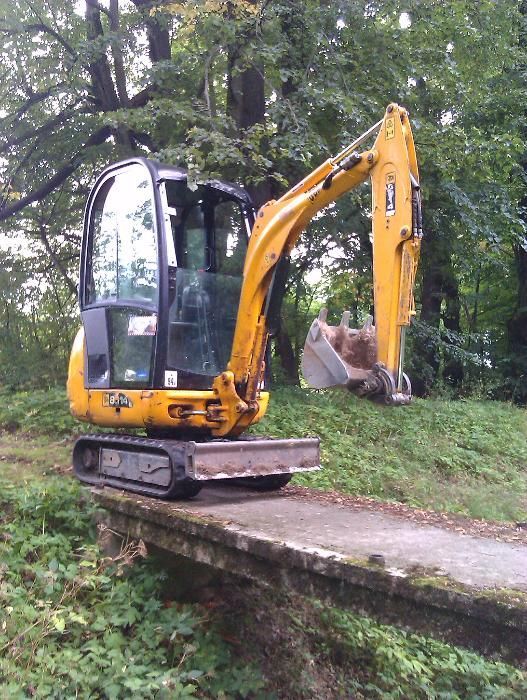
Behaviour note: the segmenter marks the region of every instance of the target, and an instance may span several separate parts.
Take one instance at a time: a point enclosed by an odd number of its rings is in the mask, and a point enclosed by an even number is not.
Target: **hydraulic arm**
[[[389,104],[384,118],[334,158],[325,162],[278,200],[269,202],[260,209],[250,238],[231,358],[228,367],[215,384],[221,397],[225,385],[240,398],[229,421],[224,423],[217,434],[239,433],[250,424],[263,371],[263,357],[267,341],[266,309],[273,294],[273,276],[282,260],[288,256],[301,233],[316,213],[369,178],[372,183],[372,217],[375,329],[375,360],[372,367],[352,367],[338,356],[326,324],[315,321],[306,344],[304,370],[313,385],[319,387],[344,384],[360,393],[383,395],[389,403],[404,403],[409,400],[410,386],[403,374],[404,331],[414,313],[413,289],[422,235],[422,224],[418,169],[412,133],[407,111],[395,104]],[[361,152],[355,150],[376,132],[377,136],[372,149]],[[230,401],[226,390],[224,402]]]

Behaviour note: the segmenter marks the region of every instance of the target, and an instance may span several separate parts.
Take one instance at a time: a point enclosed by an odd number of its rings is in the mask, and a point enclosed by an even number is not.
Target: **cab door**
[[[158,228],[153,180],[148,168],[142,161],[125,163],[105,171],[94,188],[87,206],[81,265],[80,305],[86,345],[85,388],[147,388],[153,385],[159,309],[159,261]]]

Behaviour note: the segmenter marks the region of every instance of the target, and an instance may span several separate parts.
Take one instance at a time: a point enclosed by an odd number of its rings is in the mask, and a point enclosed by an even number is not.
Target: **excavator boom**
[[[343,384],[363,394],[381,395],[390,403],[407,403],[410,395],[410,386],[402,371],[404,331],[414,313],[413,290],[422,234],[422,224],[418,169],[412,133],[407,111],[391,103],[382,119],[333,159],[328,160],[278,200],[266,203],[258,213],[248,249],[232,353],[228,368],[232,373],[234,383],[250,411],[263,370],[262,363],[266,341],[266,303],[273,294],[273,272],[290,253],[304,228],[319,211],[370,178],[372,183],[372,228],[375,328],[374,334],[375,360],[369,367],[353,367],[339,354],[334,332],[330,331],[322,318],[314,322],[307,339],[303,365],[306,377],[312,386],[319,388]],[[355,149],[377,132],[372,149],[360,152]],[[373,344],[370,332],[362,345]],[[243,427],[246,422],[242,416],[237,425]]]

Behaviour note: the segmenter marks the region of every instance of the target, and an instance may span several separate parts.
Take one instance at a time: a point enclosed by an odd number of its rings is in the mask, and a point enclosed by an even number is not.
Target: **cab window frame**
[[[133,161],[123,166],[117,167],[106,173],[100,180],[91,195],[87,210],[86,234],[87,239],[81,269],[81,308],[93,308],[115,304],[119,306],[123,305],[147,309],[157,309],[159,305],[159,299],[161,291],[161,277],[159,228],[157,220],[159,207],[156,203],[156,188],[152,180],[151,173],[141,163]],[[125,296],[118,296],[92,300],[90,286],[93,282],[93,256],[96,230],[95,213],[101,196],[104,196],[102,211],[113,181],[122,174],[130,171],[132,165],[136,165],[144,170],[145,180],[148,180],[152,219],[151,224],[151,233],[154,239],[156,252],[155,298],[151,300]],[[116,271],[115,275],[117,283],[119,279],[119,270]]]

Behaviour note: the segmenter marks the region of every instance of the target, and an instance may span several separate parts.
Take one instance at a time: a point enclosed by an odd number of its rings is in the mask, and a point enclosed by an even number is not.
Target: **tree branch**
[[[85,0],[87,5],[94,9],[98,10],[98,11],[110,16],[110,13],[108,9],[95,0]]]
[[[105,112],[117,110],[120,105],[113,81],[109,63],[105,51],[99,50],[92,58],[88,66],[88,69],[90,74],[93,93],[98,103],[98,108]],[[104,31],[100,16],[100,10],[97,6],[97,3],[93,3],[86,0],[86,35],[89,42],[97,41],[104,36]]]
[[[115,82],[119,98],[122,106],[124,107],[128,106],[129,102],[126,83],[126,76],[123,55],[121,47],[118,42],[117,36],[119,31],[119,9],[118,0],[110,0],[109,8],[110,26],[110,30],[116,35],[111,43],[111,47],[114,64],[115,76]]]
[[[49,87],[45,90],[37,93],[31,93],[25,103],[13,114],[0,120],[0,125],[7,124],[9,119],[17,121],[33,106],[41,102],[42,102],[53,94],[55,90],[60,90],[64,85],[64,83],[60,83]]]
[[[52,248],[49,241],[46,230],[46,225],[44,222],[40,222],[38,228],[38,235],[53,263],[54,268],[58,271],[63,278],[70,292],[75,296],[77,293],[77,288],[74,282],[70,278],[65,267],[60,259],[56,254]]]
[[[4,144],[0,146],[0,155],[5,153],[10,148],[21,144],[36,136],[49,134],[56,126],[64,123],[66,121],[78,111],[73,108],[78,104],[78,102],[68,109],[65,110],[49,121],[35,129],[29,130],[18,136],[6,139]]]
[[[75,49],[55,30],[44,23],[39,23],[37,24],[28,25],[23,29],[26,31],[34,31],[46,33],[50,35],[55,38],[57,42],[61,44],[64,49],[74,58],[77,59],[78,55]]]
[[[203,92],[210,117],[217,117],[216,104],[213,81],[210,80],[210,73],[211,67],[215,59],[221,51],[221,47],[215,47],[208,55],[205,62]]]
[[[47,181],[25,196],[8,206],[3,206],[0,210],[0,221],[4,221],[14,214],[20,211],[33,202],[41,200],[67,179],[81,164],[81,159],[85,150],[92,146],[99,145],[105,141],[112,133],[110,127],[105,126],[100,129],[90,136],[82,147],[72,159],[69,163],[67,163]]]
[[[151,135],[144,132],[140,133],[132,131],[132,135],[134,140],[140,144],[146,146],[151,152],[155,152],[159,150],[159,146],[154,140]]]
[[[130,100],[130,107],[136,108],[145,106],[154,95],[155,93],[155,89],[151,84],[133,96]]]

